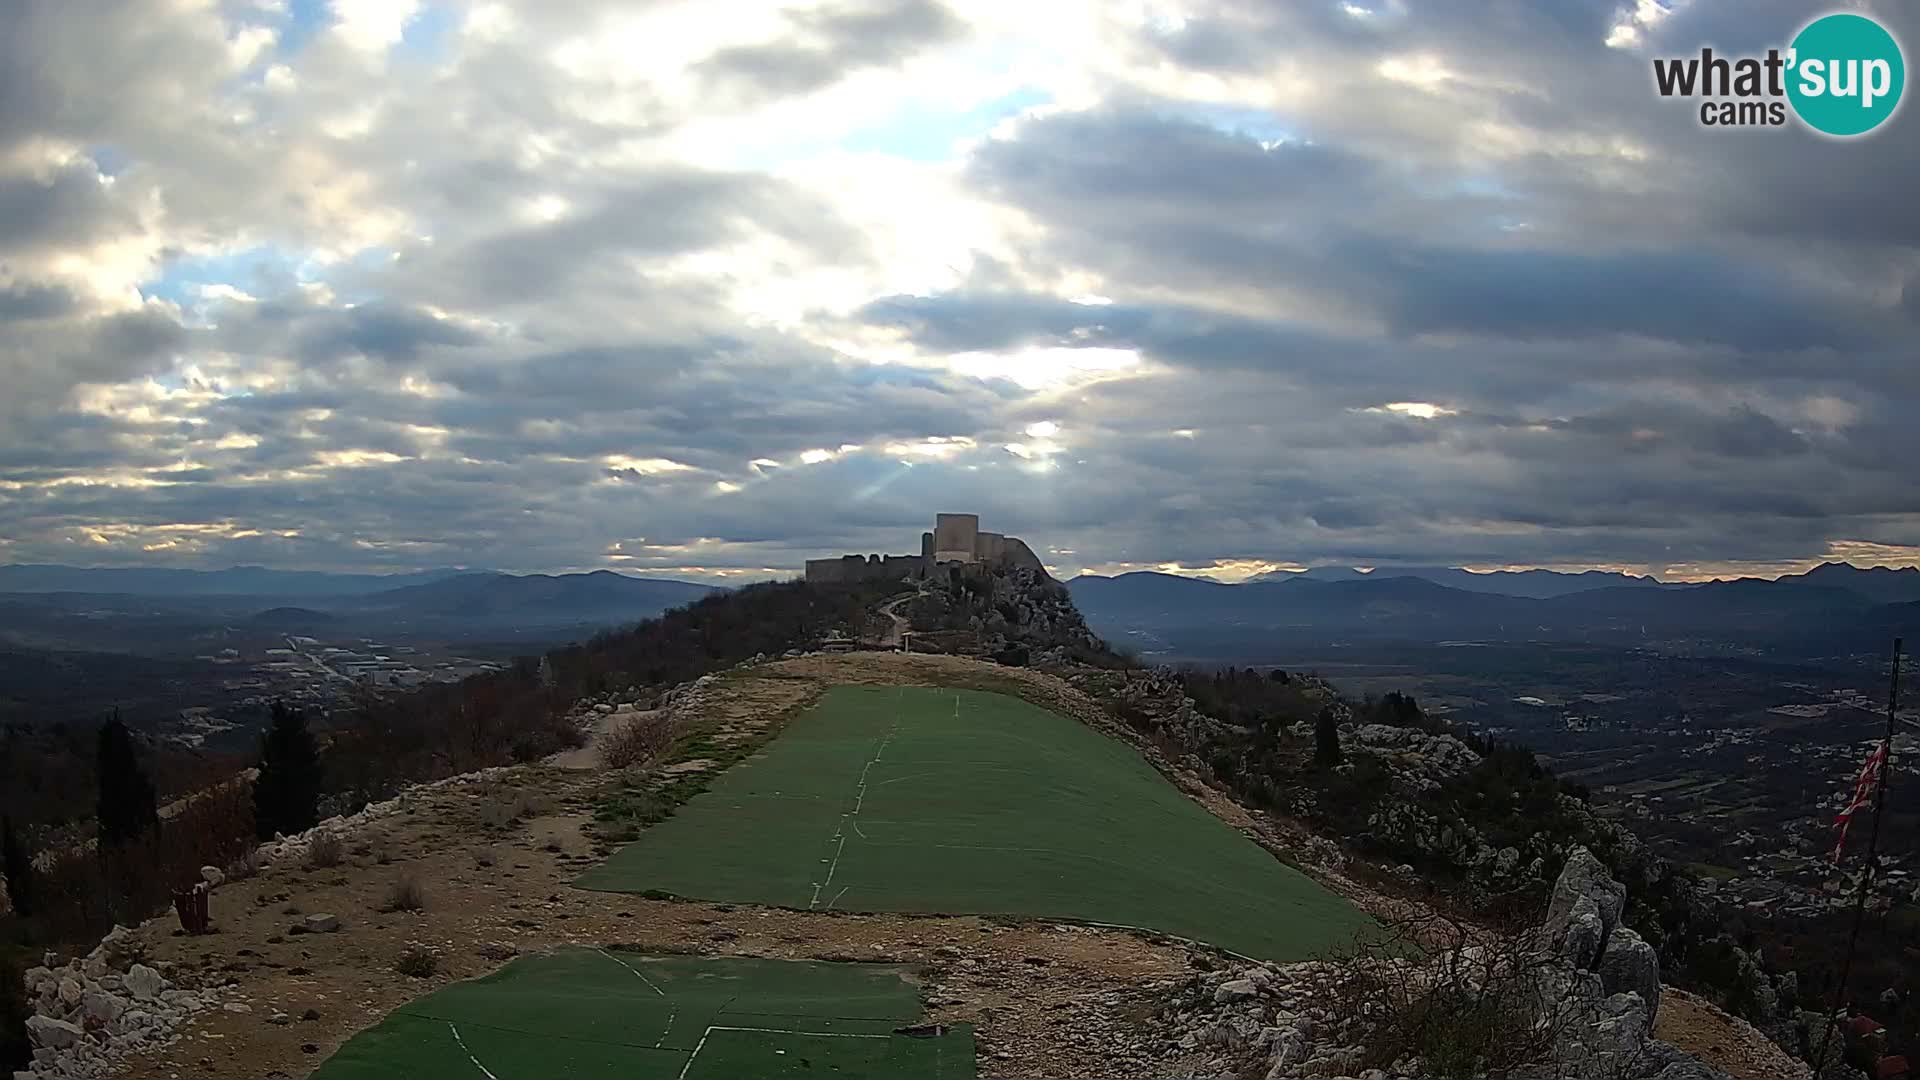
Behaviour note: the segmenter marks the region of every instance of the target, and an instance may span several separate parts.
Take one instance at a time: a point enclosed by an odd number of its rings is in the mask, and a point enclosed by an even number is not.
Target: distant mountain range
[[[1214,638],[1229,632],[1252,634],[1309,631],[1332,637],[1516,640],[1606,640],[1620,642],[1667,639],[1789,646],[1797,650],[1879,648],[1889,634],[1920,631],[1920,571],[1867,570],[1830,563],[1808,573],[1773,580],[1743,579],[1695,584],[1668,583],[1616,574],[1564,574],[1536,571],[1498,575],[1424,569],[1408,574],[1395,567],[1366,573],[1318,571],[1231,585],[1148,572],[1106,577],[1086,575],[1067,582],[1076,604],[1096,630],[1117,641],[1144,633],[1168,639],[1171,631],[1202,631]]]
[[[1543,570],[1477,572],[1447,567],[1384,567],[1365,572],[1345,567],[1319,567],[1304,571],[1274,571],[1252,579],[1253,584],[1303,580],[1331,582],[1369,580],[1404,577],[1416,578],[1467,591],[1536,598],[1546,598],[1599,588],[1613,587],[1676,588],[1651,577],[1596,570],[1572,573]]]
[[[635,577],[608,571],[563,575],[528,575],[440,570],[400,575],[348,575],[276,571],[252,567],[218,571],[119,569],[96,570],[54,566],[0,566],[0,646],[161,654],[207,650],[206,642],[236,633],[313,635],[330,638],[421,635],[440,640],[548,639],[646,619],[716,592],[711,586],[675,580]]]
[[[637,611],[649,615],[691,602],[716,591],[713,587],[675,580],[632,577],[605,570],[582,574],[560,575],[513,575],[494,573],[469,573],[358,597],[353,606],[358,611],[390,611],[416,616],[490,618],[502,616],[621,617]]]
[[[166,568],[85,568],[45,564],[0,565],[0,593],[51,593],[60,592],[167,597],[192,596],[233,596],[306,597],[361,595],[440,580],[468,572],[455,569],[440,569],[390,575],[354,574],[272,570],[260,567],[237,567],[207,571]]]
[[[1329,566],[1300,571],[1275,571],[1250,579],[1249,584],[1305,580],[1328,582],[1416,578],[1466,591],[1542,599],[1605,588],[1642,588],[1676,590],[1694,588],[1703,583],[1662,582],[1655,577],[1594,570],[1572,573],[1544,570],[1478,572],[1448,567],[1379,567],[1369,571]],[[1880,603],[1920,602],[1920,568],[1855,567],[1847,563],[1827,562],[1803,573],[1772,579],[1749,578],[1717,579],[1713,582],[1750,581],[1843,588]]]

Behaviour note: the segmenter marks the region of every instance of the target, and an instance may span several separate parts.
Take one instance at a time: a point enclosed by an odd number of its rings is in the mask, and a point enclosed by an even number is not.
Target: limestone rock
[[[203,881],[211,888],[219,888],[225,881],[225,874],[219,867],[208,865],[200,867],[200,874]]]
[[[340,931],[342,921],[335,915],[326,912],[307,915],[300,925],[306,933],[327,933]]]
[[[1558,954],[1576,968],[1590,969],[1603,953],[1607,936],[1598,905],[1591,897],[1583,896],[1576,900],[1563,923],[1556,928],[1549,927],[1552,943]]]
[[[1650,1020],[1657,1015],[1661,994],[1660,972],[1656,951],[1637,932],[1625,927],[1618,927],[1608,939],[1596,967],[1606,992],[1610,994],[1630,992],[1638,994],[1645,1005]]]
[[[1243,1001],[1253,997],[1258,993],[1258,988],[1250,978],[1239,978],[1224,982],[1214,991],[1213,1000],[1217,1003],[1229,1003]]]
[[[84,1031],[74,1024],[44,1016],[36,1015],[29,1017],[26,1025],[33,1042],[39,1047],[57,1050],[72,1046],[83,1037]]]
[[[126,975],[126,987],[135,999],[145,1001],[155,999],[166,987],[166,980],[154,969],[143,964],[134,964]]]
[[[83,988],[79,980],[71,976],[65,976],[60,979],[58,986],[58,996],[60,1001],[69,1008],[79,1005],[83,995]]]
[[[1611,877],[1606,867],[1582,845],[1571,852],[1552,892],[1546,923],[1548,933],[1557,940],[1581,898],[1591,898],[1596,906],[1604,937],[1619,924],[1625,905],[1626,887]]]
[[[117,1019],[124,1010],[124,1004],[112,995],[97,991],[87,991],[83,995],[81,1004],[87,1015],[103,1023]]]

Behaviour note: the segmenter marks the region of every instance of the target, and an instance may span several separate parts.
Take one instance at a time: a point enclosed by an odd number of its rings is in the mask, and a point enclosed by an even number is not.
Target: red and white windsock
[[[1856,812],[1870,805],[1889,753],[1889,744],[1883,741],[1868,757],[1859,775],[1848,803],[1835,819],[1839,832],[1832,858],[1834,865],[1839,866],[1852,817]]]

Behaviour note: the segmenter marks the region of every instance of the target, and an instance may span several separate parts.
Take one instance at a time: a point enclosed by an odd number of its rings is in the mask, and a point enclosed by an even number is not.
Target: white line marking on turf
[[[642,973],[628,964],[604,949],[597,949],[600,954],[626,969],[637,977],[658,995],[665,998],[664,991],[655,984]]]
[[[499,1080],[496,1076],[481,1063],[477,1059],[468,1048],[457,1029],[452,1023],[448,1021],[447,1026],[461,1049],[468,1057],[471,1063],[489,1080]]]
[[[826,910],[831,911],[837,903],[839,899],[843,897],[845,893],[849,890],[851,886],[843,886],[839,893],[837,893],[827,906]]]
[[[603,949],[595,949],[602,955],[630,971],[658,995],[669,1001],[670,1011],[668,1019],[660,1039],[655,1042],[655,1048],[662,1046],[677,1019],[677,1005],[664,992],[661,988],[636,968]]]
[[[845,1033],[833,1032],[814,1032],[756,1027],[724,1026],[708,1026],[678,1075],[679,1080],[684,1080],[694,1061],[710,1036],[716,1032],[727,1031],[765,1033],[813,1037],[829,1037],[863,1039],[892,1039],[892,1034]]]
[[[875,754],[864,766],[858,784],[855,806],[850,813],[843,814],[830,841],[837,841],[836,849],[829,866],[829,870],[824,880],[815,883],[808,910],[816,909],[823,889],[831,885],[846,841],[845,831],[848,823],[852,821],[858,833],[857,816],[863,807],[870,771],[874,764],[880,762],[885,750],[897,733],[902,719],[897,717],[893,725],[877,746]]]

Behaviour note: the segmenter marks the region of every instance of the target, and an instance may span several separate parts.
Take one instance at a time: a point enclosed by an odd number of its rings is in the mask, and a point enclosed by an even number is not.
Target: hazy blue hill
[[[452,569],[439,569],[392,575],[282,571],[253,566],[208,571],[152,567],[88,568],[46,564],[0,565],[0,592],[120,594],[162,597],[219,596],[309,597],[361,595],[434,581],[465,572]]]
[[[1920,568],[1856,567],[1849,564],[1828,562],[1799,575],[1791,575],[1778,580],[1808,585],[1848,589],[1872,601],[1883,604],[1920,602]]]
[[[1395,578],[1417,578],[1459,590],[1538,599],[1545,599],[1598,588],[1625,587],[1658,589],[1672,587],[1653,578],[1606,571],[1591,570],[1574,573],[1537,569],[1521,571],[1475,572],[1453,567],[1385,566],[1366,573],[1344,567],[1318,567],[1302,572],[1278,571],[1256,577],[1253,582],[1266,583],[1293,580],[1335,581],[1359,581]]]
[[[631,577],[606,570],[583,574],[555,575],[464,574],[436,581],[394,589],[359,598],[355,606],[365,611],[391,611],[403,615],[484,618],[519,616],[547,618],[643,618],[698,599],[716,590],[710,586],[673,580]]]

